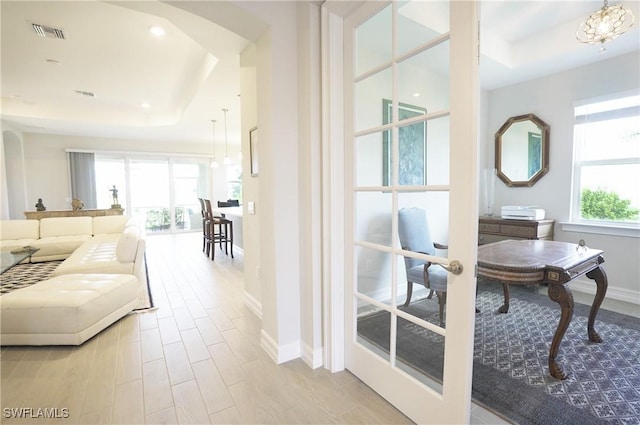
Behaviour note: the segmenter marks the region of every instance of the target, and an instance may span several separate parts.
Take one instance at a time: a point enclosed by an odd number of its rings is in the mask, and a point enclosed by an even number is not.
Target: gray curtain
[[[84,204],[84,209],[93,209],[97,208],[95,174],[95,157],[94,153],[75,152],[69,152],[69,158],[71,181],[72,197],[81,200]]]

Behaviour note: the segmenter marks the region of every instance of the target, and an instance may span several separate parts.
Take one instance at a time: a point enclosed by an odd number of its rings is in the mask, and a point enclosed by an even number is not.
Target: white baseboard
[[[302,356],[301,356],[303,360],[307,365],[313,369],[319,368],[324,365],[323,358],[323,349],[321,348],[314,350],[308,344],[304,343],[302,345]]]
[[[300,342],[294,342],[283,346],[279,346],[263,329],[261,332],[261,338],[260,345],[271,358],[278,364],[280,364],[300,357]]]
[[[244,298],[244,304],[256,315],[258,319],[262,320],[262,307],[260,302],[254,297],[246,291],[243,292]]]
[[[609,299],[621,301],[636,305],[640,305],[640,292],[617,287],[609,285],[607,290],[605,299]],[[596,285],[594,281],[585,277],[581,277],[571,282],[570,287],[571,291],[586,293],[592,295],[596,293]]]
[[[261,336],[260,345],[267,354],[271,358],[278,364],[278,349],[277,345],[269,335],[263,330],[261,330]]]

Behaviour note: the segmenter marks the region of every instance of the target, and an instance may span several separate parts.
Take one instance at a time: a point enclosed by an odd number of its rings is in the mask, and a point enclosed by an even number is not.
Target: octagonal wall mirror
[[[497,175],[508,187],[528,187],[532,186],[549,171],[549,125],[533,114],[510,117],[498,131],[495,136],[495,159]]]

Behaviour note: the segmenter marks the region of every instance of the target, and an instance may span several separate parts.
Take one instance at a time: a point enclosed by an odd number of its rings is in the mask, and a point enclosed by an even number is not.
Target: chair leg
[[[441,291],[437,291],[436,294],[438,299],[439,307],[439,315],[440,327],[444,327],[444,309],[446,302],[446,292]]]
[[[205,241],[204,243],[205,247],[204,251],[206,254],[208,258],[210,254],[212,240],[211,237],[211,223],[207,221],[205,225],[206,230],[205,233],[205,237],[204,235]]]
[[[211,256],[211,260],[214,261],[215,259],[215,254],[216,230],[215,228],[216,224],[212,221],[210,225],[210,242],[207,254]]]
[[[432,299],[435,292],[435,291],[431,289],[428,296],[427,295],[427,299]]]
[[[228,238],[228,242],[230,245],[231,257],[234,258],[233,249],[233,239],[234,241],[233,232],[233,223],[231,220],[229,223],[229,232],[227,236]]]
[[[409,281],[407,281],[407,295],[405,303],[402,305],[405,307],[407,307],[410,303],[412,295],[413,286],[413,282]]]

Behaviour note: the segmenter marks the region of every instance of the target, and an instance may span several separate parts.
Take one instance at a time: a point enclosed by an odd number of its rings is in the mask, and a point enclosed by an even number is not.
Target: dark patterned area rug
[[[0,275],[0,296],[8,293],[37,283],[45,280],[49,278],[51,274],[62,261],[53,261],[19,264],[13,267],[4,273]],[[149,310],[154,308],[153,300],[149,283],[147,277],[147,292],[144,306],[136,308],[134,311],[141,312]]]
[[[500,314],[496,312],[504,300],[500,284],[481,282],[476,303],[482,312],[477,314],[474,349],[474,370],[472,394],[474,401],[519,424],[640,424],[640,319],[600,309],[596,322],[596,329],[605,342],[598,344],[589,342],[586,331],[589,306],[576,304],[573,319],[560,346],[558,362],[569,375],[569,379],[561,381],[551,377],[548,370],[549,347],[560,316],[559,306],[548,298],[525,288],[511,288],[511,300],[509,314]],[[399,318],[397,355],[404,362],[439,381],[442,377],[443,338]],[[378,312],[359,318],[358,323],[359,336],[388,352],[389,318],[385,312]],[[413,315],[437,324],[437,301],[424,299],[411,304],[406,310]]]
[[[13,267],[4,273],[0,275],[0,296],[15,290],[23,288],[47,279],[55,269],[62,261],[50,261],[46,262],[19,264]]]

